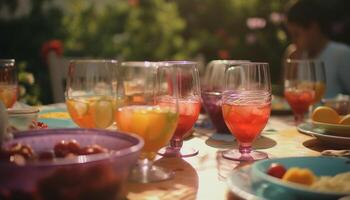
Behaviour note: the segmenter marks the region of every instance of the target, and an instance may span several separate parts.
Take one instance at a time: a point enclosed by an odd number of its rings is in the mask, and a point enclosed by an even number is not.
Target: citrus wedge
[[[74,100],[73,105],[74,109],[79,117],[81,117],[85,115],[86,114],[87,114],[89,106],[88,103],[86,103],[82,101],[78,101]]]
[[[114,110],[112,101],[106,100],[99,100],[101,101],[97,101],[95,107],[95,122],[96,128],[106,128],[110,126],[113,122],[114,120]]]
[[[323,106],[319,106],[321,107],[316,108],[313,113],[312,116],[312,120],[314,121],[321,122],[325,123],[338,124],[340,120],[340,117],[337,112],[333,109],[329,107]]]
[[[350,125],[350,114],[349,114],[347,115],[346,115],[343,117],[342,118],[340,121],[340,124],[345,125]]]

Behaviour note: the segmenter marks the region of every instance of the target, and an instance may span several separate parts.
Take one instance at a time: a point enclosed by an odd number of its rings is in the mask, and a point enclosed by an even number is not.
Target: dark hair
[[[326,35],[330,34],[329,33],[329,27],[327,7],[327,2],[323,0],[300,0],[295,3],[288,9],[287,16],[288,22],[294,23],[301,26],[306,28],[310,26],[312,22],[313,23],[316,23],[319,27],[322,33]]]

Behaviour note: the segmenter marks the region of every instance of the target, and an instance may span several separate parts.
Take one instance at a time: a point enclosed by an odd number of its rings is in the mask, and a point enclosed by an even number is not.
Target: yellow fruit
[[[347,115],[346,115],[343,117],[342,118],[340,121],[340,124],[345,125],[350,125],[350,114],[349,114]]]
[[[316,179],[316,177],[312,171],[308,169],[304,168],[301,168],[293,167],[287,170],[287,171],[282,178],[283,181],[287,181],[300,184],[307,185],[312,185],[313,183]]]
[[[101,100],[97,102],[96,101],[95,110],[95,120],[96,128],[106,128],[110,126],[113,122],[114,120],[114,108],[112,102],[107,100]]]
[[[333,109],[329,107],[324,106],[320,106],[315,109],[312,115],[312,120],[314,121],[326,123],[338,124],[340,120],[340,117],[338,113]]]

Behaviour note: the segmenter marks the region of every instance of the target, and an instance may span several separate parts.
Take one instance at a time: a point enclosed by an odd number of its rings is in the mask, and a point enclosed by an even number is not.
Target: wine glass
[[[243,63],[232,66],[226,70],[225,83],[226,86],[222,96],[222,105],[223,117],[230,131],[235,137],[239,145],[239,150],[230,150],[223,152],[223,157],[232,160],[245,161],[258,160],[267,158],[267,154],[263,152],[252,150],[252,143],[264,128],[268,121],[271,110],[271,84],[268,63]]]
[[[115,96],[116,91],[113,85],[115,83],[116,75],[117,61],[113,60],[73,60],[70,61],[66,86],[66,103],[69,114],[75,123],[82,128],[98,128],[105,129],[112,125],[114,121],[115,111],[117,102]]]
[[[177,88],[176,71],[169,63],[143,62],[123,62],[118,70],[119,75],[117,87],[117,98],[121,103],[118,107],[116,113],[116,123],[119,129],[124,132],[137,134],[144,139],[144,146],[140,153],[138,165],[131,171],[130,178],[132,181],[145,183],[169,179],[173,177],[173,172],[163,168],[153,165],[157,152],[169,142],[175,131],[178,121],[179,116],[178,107],[178,92]]]
[[[221,102],[222,93],[225,87],[225,72],[226,68],[232,65],[240,63],[246,63],[250,61],[246,60],[213,60],[207,65],[202,85],[202,90],[201,94],[203,101],[203,105],[211,120],[213,125],[218,133],[230,133],[230,132],[226,125],[222,115]]]
[[[325,85],[321,81],[319,82],[316,81],[316,66],[313,61],[303,60],[295,60],[289,59],[288,58],[285,73],[284,89],[285,87],[284,95],[292,110],[294,115],[295,123],[299,124],[304,121],[304,116],[308,111],[310,106],[314,104],[316,98],[322,98],[325,90]],[[316,84],[318,88],[316,92],[316,90]]]
[[[179,105],[179,118],[176,130],[170,141],[170,146],[161,149],[158,153],[159,154],[166,157],[190,157],[198,154],[198,150],[194,148],[188,147],[183,147],[183,138],[186,133],[190,131],[197,120],[199,115],[201,103],[200,89],[199,80],[198,64],[196,62],[184,61],[168,61],[165,63],[170,63],[175,69],[176,77],[178,85],[171,85],[173,89],[173,87],[177,87],[179,92],[179,97],[178,101]],[[171,74],[168,74],[169,78],[172,78]],[[166,70],[167,72],[171,72],[170,70]]]
[[[18,89],[17,80],[17,74],[15,64],[15,60],[13,59],[0,59],[0,101],[4,104],[6,108],[11,108],[15,103],[17,99],[17,93]]]

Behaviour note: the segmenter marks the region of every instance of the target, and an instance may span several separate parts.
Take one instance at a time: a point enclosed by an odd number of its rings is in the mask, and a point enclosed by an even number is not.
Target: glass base
[[[243,154],[238,150],[227,150],[229,151],[224,151],[222,154],[224,158],[231,160],[240,161],[251,161],[260,160],[268,158],[268,156],[266,153],[259,151],[255,151],[253,150],[249,153],[243,153]]]
[[[199,151],[196,149],[188,147],[181,147],[181,149],[178,149],[170,147],[165,147],[158,151],[158,154],[164,157],[191,157],[197,155]]]
[[[133,182],[142,183],[146,183],[157,182],[171,179],[174,175],[174,172],[170,170],[165,169],[161,167],[156,166],[152,166],[148,168],[148,166],[142,166],[138,165],[132,169],[129,176],[129,180]]]

